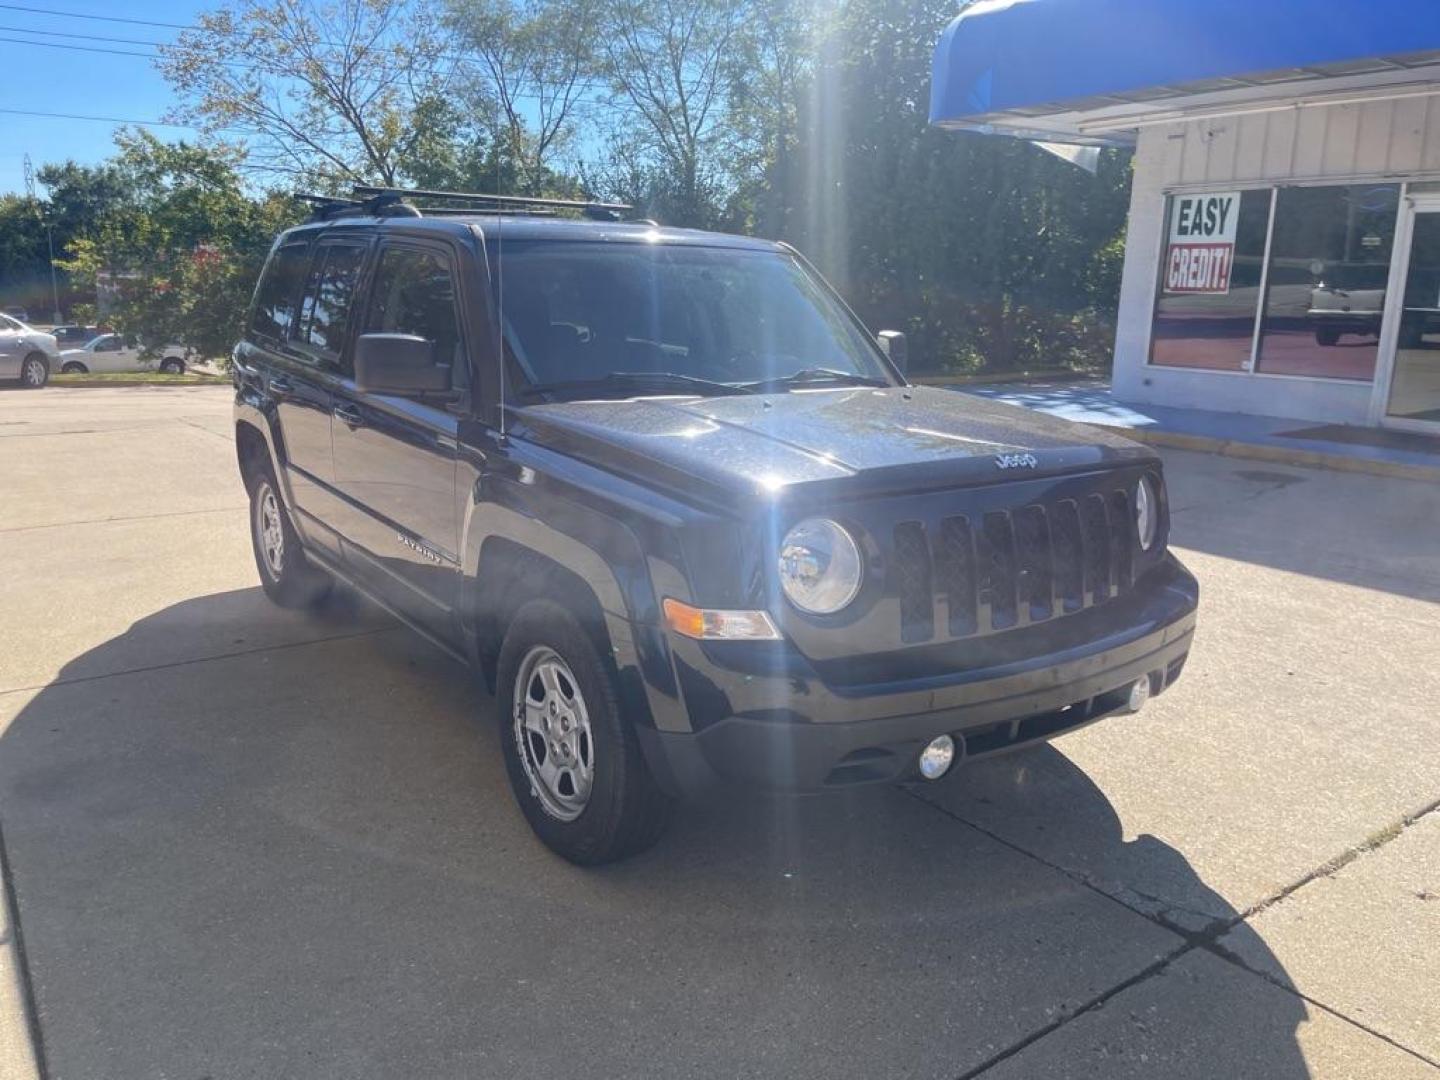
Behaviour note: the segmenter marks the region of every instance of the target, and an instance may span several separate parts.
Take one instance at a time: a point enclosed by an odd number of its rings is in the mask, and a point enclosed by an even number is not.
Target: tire
[[[163,359],[159,367],[160,373],[171,375],[183,375],[185,372],[185,365],[183,361],[178,358],[172,357]]]
[[[247,485],[250,493],[250,529],[255,558],[262,586],[271,600],[283,608],[304,608],[316,605],[330,592],[334,581],[329,575],[311,565],[306,558],[271,469],[267,463],[249,472]]]
[[[49,374],[49,363],[42,353],[32,353],[23,358],[20,374],[20,382],[23,387],[31,389],[40,389],[48,382]]]
[[[81,375],[88,374],[88,368],[82,363],[72,361],[65,363],[62,367],[62,374],[77,374]]]
[[[568,609],[549,599],[527,603],[513,619],[502,644],[497,667],[497,708],[502,748],[513,793],[532,830],[553,851],[576,865],[593,866],[624,859],[654,845],[667,827],[674,806],[650,774],[631,723],[621,714],[615,679],[591,637]]]
[[[1325,347],[1331,347],[1335,346],[1339,343],[1341,336],[1341,332],[1334,329],[1321,329],[1315,331],[1315,338],[1318,344]]]

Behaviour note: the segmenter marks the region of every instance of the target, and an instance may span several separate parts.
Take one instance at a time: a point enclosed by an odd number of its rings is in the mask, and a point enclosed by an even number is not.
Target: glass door
[[[1385,414],[1387,425],[1440,432],[1440,207],[1428,204],[1415,207],[1409,252],[1404,274],[1404,286]]]

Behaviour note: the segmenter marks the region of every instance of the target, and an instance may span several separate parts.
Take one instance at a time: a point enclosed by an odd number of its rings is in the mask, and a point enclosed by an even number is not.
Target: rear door
[[[469,367],[458,297],[457,253],[448,243],[393,239],[381,244],[376,258],[369,298],[359,333],[415,334],[434,343],[435,363],[449,368],[453,393],[413,397],[360,393],[348,369],[336,383],[333,432],[336,487],[343,499],[345,553],[368,581],[375,582],[402,611],[444,638],[453,638],[459,577],[456,478],[459,414],[452,406],[468,387]]]
[[[324,370],[314,356],[297,346],[302,292],[311,273],[312,255],[320,248],[307,238],[279,246],[266,264],[245,344],[239,349],[238,360],[255,371],[262,390],[272,403],[278,440],[277,455],[284,475],[279,479],[288,489],[296,525],[314,543],[335,549],[324,527],[326,512],[332,500],[333,467],[330,428],[331,397]],[[323,261],[323,251],[315,256]]]

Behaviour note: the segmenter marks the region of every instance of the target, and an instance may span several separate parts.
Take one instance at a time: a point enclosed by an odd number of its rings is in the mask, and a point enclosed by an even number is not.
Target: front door
[[[348,373],[335,383],[332,433],[336,487],[343,499],[341,529],[347,559],[364,565],[363,575],[384,590],[386,599],[442,638],[452,639],[459,584],[459,511],[456,488],[459,415],[450,409],[451,395],[409,397],[361,393]],[[371,296],[358,332],[417,335],[433,342],[436,363],[450,367],[454,389],[463,391],[468,370],[457,301],[455,262],[449,246],[392,242],[382,245],[372,277]]]
[[[138,354],[137,350],[127,347],[120,335],[110,334],[102,337],[96,341],[90,351],[90,357],[82,359],[91,373],[106,374],[126,372],[132,369],[132,365]]]
[[[1388,426],[1440,433],[1440,203],[1417,199],[1413,209],[1397,326],[1393,332],[1394,349],[1383,421]]]

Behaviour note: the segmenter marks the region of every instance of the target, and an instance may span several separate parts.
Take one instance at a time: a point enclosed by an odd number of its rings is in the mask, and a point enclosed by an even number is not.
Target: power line
[[[0,108],[0,114],[43,118],[101,122],[121,124],[132,124],[137,126],[182,128],[192,130],[205,130],[196,125],[177,122],[130,119],[107,116],[101,116],[6,108]],[[234,131],[238,129],[218,129]]]
[[[157,21],[65,11],[55,9],[5,3],[0,3],[0,9],[67,18],[113,22],[178,30],[208,32],[210,28],[197,24],[179,24]],[[436,59],[453,61],[480,67],[479,62],[472,57],[456,54],[436,53]],[[51,34],[55,36],[80,37],[84,36],[44,30],[26,30],[27,33]],[[131,39],[115,39],[95,38],[95,40],[106,40],[163,46],[173,43],[145,42],[136,42]],[[318,43],[333,48],[343,48],[348,47],[337,42],[321,41]]]
[[[26,27],[0,26],[0,31],[52,37],[60,37],[83,40],[161,47],[171,43],[142,39],[123,38],[101,35],[95,35],[49,30],[43,30]]]
[[[193,25],[179,24],[123,17],[98,15],[86,13],[72,12],[40,7],[0,3],[0,9],[19,11],[29,13],[62,17],[104,21],[182,30],[199,29]]]
[[[44,47],[54,49],[109,55],[124,56],[160,61],[168,58],[157,53],[23,39],[10,39],[11,45]],[[270,64],[247,63],[242,61],[212,61],[226,67],[261,70],[276,74],[274,66]],[[609,105],[607,100],[585,97],[577,97],[574,103],[595,106]],[[111,40],[121,43],[143,44],[132,39],[114,39],[91,35],[85,35],[88,40],[106,41]],[[542,100],[540,94],[512,92],[511,97],[528,100]],[[456,62],[478,67],[478,62],[456,57]],[[443,69],[433,68],[416,68],[416,70],[434,73]],[[22,30],[21,33],[48,33],[44,31]],[[15,7],[11,5],[0,4],[0,8]],[[155,43],[165,48],[168,43]]]

